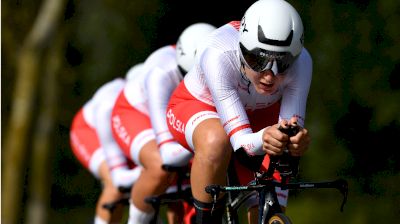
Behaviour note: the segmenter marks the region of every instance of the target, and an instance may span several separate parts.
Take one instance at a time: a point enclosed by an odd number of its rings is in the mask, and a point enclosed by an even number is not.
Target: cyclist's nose
[[[274,72],[272,70],[268,69],[259,73],[261,77],[265,77],[266,78],[270,77],[271,78],[274,76]],[[271,77],[269,76],[273,76]]]
[[[271,71],[275,76],[278,72],[278,68],[277,61],[275,60],[271,60],[267,63],[266,67],[266,71],[267,70]]]

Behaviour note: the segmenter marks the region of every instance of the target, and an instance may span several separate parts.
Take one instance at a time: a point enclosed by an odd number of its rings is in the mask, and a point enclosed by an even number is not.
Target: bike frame
[[[183,181],[189,178],[189,167],[178,167],[167,165],[162,165],[162,169],[169,172],[173,172],[177,174],[177,181],[176,185],[178,191],[170,193],[166,193],[156,196],[152,196],[145,199],[147,203],[151,204],[155,211],[154,218],[150,222],[150,224],[156,224],[158,220],[157,220],[161,205],[164,205],[175,202],[182,201],[188,202],[189,204],[193,204],[193,200],[191,191],[191,187],[183,188]],[[119,188],[120,192],[124,193],[122,198],[118,200],[111,202],[103,204],[103,208],[107,209],[112,213],[117,206],[121,204],[126,206],[127,204],[129,207],[130,194],[131,188]]]
[[[347,180],[339,179],[333,181],[315,182],[302,182],[290,183],[280,182],[270,179],[259,179],[257,178],[248,185],[240,186],[229,186],[211,185],[206,188],[206,191],[214,197],[218,197],[219,193],[224,192],[250,192],[243,194],[238,194],[238,196],[230,199],[226,206],[226,210],[227,216],[232,217],[237,216],[237,210],[244,201],[251,196],[251,192],[255,191],[258,192],[259,198],[259,223],[263,224],[263,223],[267,222],[270,217],[277,213],[281,213],[282,211],[278,202],[277,195],[274,187],[279,187],[284,190],[287,189],[291,190],[300,189],[334,188],[339,190],[343,195],[343,200],[340,209],[342,211],[347,200],[348,188]],[[236,224],[237,220],[231,219],[233,220],[227,220],[229,224]]]

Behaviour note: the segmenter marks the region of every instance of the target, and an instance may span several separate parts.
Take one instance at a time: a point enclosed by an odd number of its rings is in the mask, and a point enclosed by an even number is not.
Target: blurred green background
[[[83,169],[70,150],[68,133],[72,117],[101,84],[122,75],[133,65],[144,61],[149,54],[158,48],[175,42],[181,31],[187,26],[195,22],[206,22],[219,26],[233,20],[240,20],[245,11],[254,1],[233,2],[224,0],[220,1],[124,0],[117,1],[105,0],[51,0],[47,1],[3,0],[2,5],[1,79],[2,205],[2,223],[89,223],[93,217],[95,202],[100,191],[100,185],[87,170]],[[400,136],[400,0],[375,1],[369,0],[290,0],[303,18],[305,30],[305,46],[311,53],[314,63],[313,79],[308,102],[306,124],[313,138],[311,147],[301,161],[300,179],[318,181],[345,178],[350,182],[349,199],[342,214],[339,210],[342,195],[336,190],[308,190],[291,192],[287,213],[295,223],[394,223],[400,219],[400,189],[400,148],[398,142]],[[40,46],[30,47],[35,38],[31,38],[32,29],[47,2],[63,4],[55,26],[41,40]],[[35,222],[30,214],[37,214],[40,209],[44,211],[43,218]],[[32,69],[23,69],[26,62],[37,66]],[[30,52],[33,62],[24,57],[26,52]],[[7,187],[8,178],[17,180]],[[10,211],[15,212],[17,219],[12,219]],[[11,124],[16,121],[21,121],[17,126]],[[35,70],[37,75],[28,75]],[[9,200],[17,205],[8,205]]]

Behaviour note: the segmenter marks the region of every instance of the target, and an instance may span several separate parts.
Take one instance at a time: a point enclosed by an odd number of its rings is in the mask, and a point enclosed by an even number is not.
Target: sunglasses
[[[240,42],[240,56],[243,61],[248,67],[257,72],[261,72],[267,70],[272,70],[276,74],[280,74],[285,72],[293,63],[296,57],[294,57],[291,53],[287,52],[274,52],[259,48],[255,48],[250,50],[245,47]]]

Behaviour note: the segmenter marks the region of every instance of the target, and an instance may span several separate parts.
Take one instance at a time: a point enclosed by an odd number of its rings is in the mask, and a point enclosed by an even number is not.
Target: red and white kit
[[[275,124],[281,119],[289,119],[294,116],[298,117],[299,125],[304,126],[306,103],[312,76],[312,60],[307,50],[303,49],[298,58],[284,76],[284,80],[275,92],[267,96],[258,94],[246,76],[240,72],[239,41],[239,21],[235,21],[221,27],[215,31],[198,52],[194,69],[190,70],[171,97],[167,112],[168,125],[173,136],[185,147],[194,150],[192,139],[194,129],[203,121],[210,118],[219,118],[230,140],[234,150],[244,147],[255,154],[262,152],[262,135],[264,128]]]
[[[165,119],[166,109],[170,96],[183,77],[179,71],[176,60],[176,53],[175,46],[170,45],[161,48],[152,53],[147,59],[144,64],[142,72],[130,78],[123,90],[118,97],[112,113],[112,128],[115,139],[123,150],[126,156],[132,159],[137,165],[141,165],[139,159],[139,153],[141,149],[145,144],[154,139],[157,141],[164,164],[184,165],[189,161],[192,155],[174,140],[169,130]]]
[[[125,81],[121,78],[117,78],[105,84],[98,89],[94,95],[82,108],[74,118],[71,129],[70,135],[71,145],[74,153],[83,166],[91,171],[95,177],[99,178],[99,168],[100,164],[106,161],[109,168],[114,186],[119,187],[129,187],[136,181],[140,173],[140,167],[134,167],[133,163],[127,159],[113,137],[111,127],[111,112],[117,97],[125,85]]]
[[[125,83],[124,79],[116,79],[100,87],[89,101],[85,103],[79,112],[75,116],[73,120],[70,132],[70,141],[74,155],[75,155],[85,168],[89,169],[98,178],[99,165],[105,160],[104,148],[102,143],[106,143],[108,138],[112,138],[111,129],[103,126],[110,122],[110,112],[105,111],[104,108],[109,104],[113,104],[120,91],[121,91]]]

